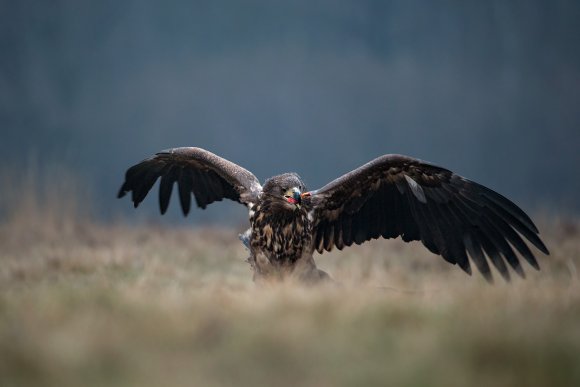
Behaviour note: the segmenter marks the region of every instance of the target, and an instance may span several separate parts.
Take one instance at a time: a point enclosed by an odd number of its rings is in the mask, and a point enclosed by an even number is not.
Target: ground
[[[236,236],[240,229],[177,228],[154,225],[129,225],[124,222],[99,223],[77,211],[30,209],[5,213],[0,228],[0,386],[282,386],[566,386],[580,386],[580,285],[577,269],[580,265],[580,222],[538,215],[541,232],[553,255],[538,257],[542,270],[538,273],[525,263],[527,280],[515,278],[508,285],[496,274],[495,285],[489,285],[476,273],[471,277],[425,250],[420,243],[405,244],[399,240],[382,240],[316,257],[317,263],[337,281],[339,285],[309,288],[292,284],[257,286],[252,283],[250,269],[243,259],[248,255]]]

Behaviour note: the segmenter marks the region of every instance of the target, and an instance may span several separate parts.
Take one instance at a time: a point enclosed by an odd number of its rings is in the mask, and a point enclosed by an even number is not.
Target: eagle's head
[[[300,209],[304,200],[308,198],[309,194],[304,183],[296,173],[287,173],[267,179],[263,187],[263,194],[274,204],[278,204],[279,207],[289,210],[293,210]]]

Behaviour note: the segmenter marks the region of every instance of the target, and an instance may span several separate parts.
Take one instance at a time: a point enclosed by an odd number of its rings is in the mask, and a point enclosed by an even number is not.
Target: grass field
[[[44,206],[31,199],[9,210],[5,208],[0,229],[0,387],[13,386],[373,386],[580,386],[580,285],[577,269],[580,265],[580,224],[576,221],[545,217],[538,223],[552,256],[538,256],[543,271],[535,272],[526,264],[527,280],[516,278],[507,285],[496,275],[496,285],[488,285],[477,273],[471,277],[427,252],[422,245],[383,240],[317,257],[318,264],[339,282],[338,286],[307,288],[291,285],[258,287],[252,283],[245,252],[234,229],[166,228],[150,225],[98,224],[72,203]]]

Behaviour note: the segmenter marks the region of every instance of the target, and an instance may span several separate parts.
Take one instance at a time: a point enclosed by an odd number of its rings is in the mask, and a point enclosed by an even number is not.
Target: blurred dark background
[[[161,149],[178,146],[202,146],[251,170],[261,179],[286,171],[298,171],[313,189],[383,153],[402,153],[434,162],[499,191],[531,211],[579,212],[580,208],[580,1],[429,1],[266,1],[80,1],[0,1],[0,163],[17,171],[33,167],[42,172],[48,164],[66,165],[91,189],[95,213],[105,220],[118,216],[157,218],[157,192],[147,199],[143,210],[134,213],[129,201],[114,199],[127,167]],[[245,211],[234,204],[218,205],[192,213],[191,218],[205,221],[225,219],[233,213],[242,219]],[[180,219],[175,199],[168,220]]]

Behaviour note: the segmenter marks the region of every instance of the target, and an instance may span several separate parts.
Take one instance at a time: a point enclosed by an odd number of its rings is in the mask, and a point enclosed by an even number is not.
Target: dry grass
[[[543,269],[539,274],[526,267],[529,279],[488,285],[478,276],[468,277],[459,270],[426,252],[419,243],[406,245],[399,241],[381,241],[318,257],[317,262],[342,284],[314,289],[283,285],[258,288],[252,283],[244,249],[235,236],[239,230],[205,229],[164,229],[153,226],[130,227],[122,224],[104,225],[93,222],[72,197],[65,202],[43,196],[13,199],[10,207],[4,206],[0,232],[0,386],[148,386],[171,385],[196,386],[506,386],[580,386],[580,287],[576,269],[580,264],[580,223],[547,218],[539,224],[553,255],[539,258]]]

